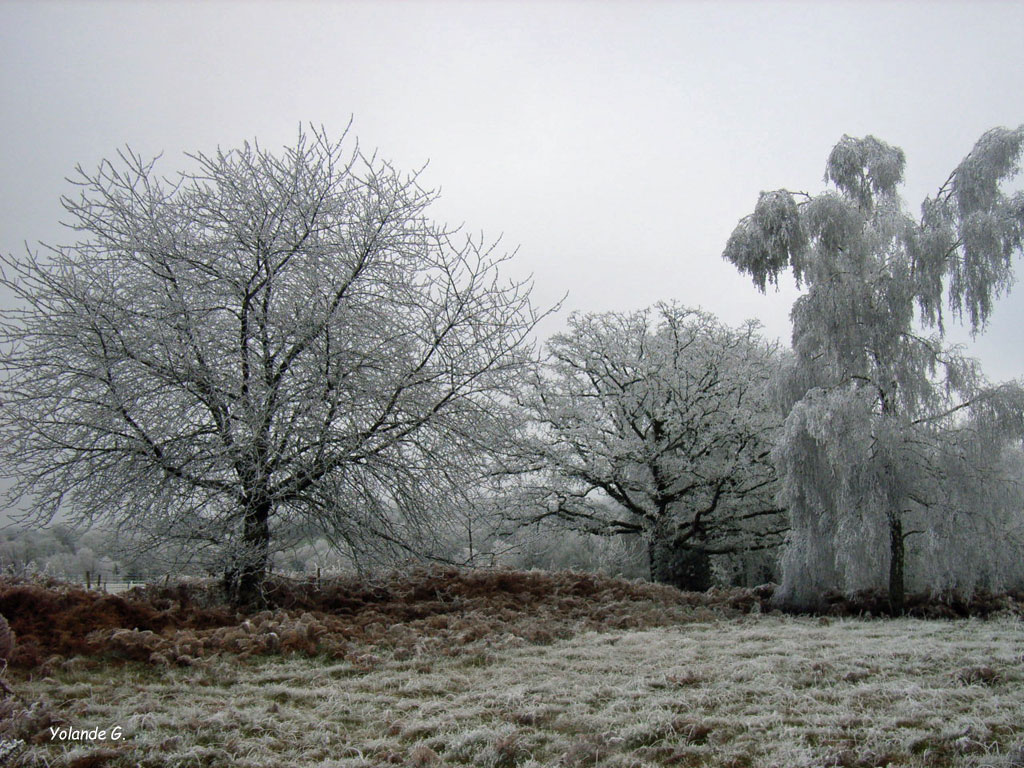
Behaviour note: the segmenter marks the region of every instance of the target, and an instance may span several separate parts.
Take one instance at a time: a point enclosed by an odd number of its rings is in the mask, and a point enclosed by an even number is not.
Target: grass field
[[[779,766],[1024,766],[1024,623],[1014,617],[961,621],[826,619],[751,614],[641,630],[589,631],[537,645],[509,634],[482,639],[468,654],[448,655],[433,647],[406,647],[341,660],[306,656],[211,656],[184,667],[68,659],[46,677],[8,676],[27,700],[45,701],[68,727],[109,731],[107,741],[43,740],[21,753],[24,766],[144,766],[478,766],[486,768],[557,766]],[[121,739],[108,738],[116,727]]]

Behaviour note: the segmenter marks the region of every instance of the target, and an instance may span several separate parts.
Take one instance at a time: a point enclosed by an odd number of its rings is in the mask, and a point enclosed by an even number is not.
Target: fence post
[[[86,584],[87,590],[91,590],[91,572],[87,570],[85,574],[86,578]]]

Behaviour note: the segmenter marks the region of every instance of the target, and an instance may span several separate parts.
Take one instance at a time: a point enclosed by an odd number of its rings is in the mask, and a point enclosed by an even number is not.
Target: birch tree
[[[461,493],[492,443],[506,433],[506,403],[533,358],[531,334],[537,319],[526,283],[503,280],[500,271],[509,257],[481,239],[463,237],[427,219],[435,194],[381,160],[313,129],[277,155],[248,142],[241,149],[189,156],[192,169],[170,181],[157,175],[154,163],[126,150],[91,173],[78,168],[78,193],[62,199],[78,242],[4,258],[2,284],[17,297],[17,306],[2,312],[3,408],[0,418],[0,465],[16,477],[12,497],[29,499],[37,519],[50,520],[59,510],[77,521],[111,518],[124,531],[216,553],[239,602],[257,600],[273,547],[287,542],[288,531],[318,532],[356,548],[376,543],[404,547],[444,525],[445,501]]]
[[[829,155],[824,178],[832,187],[817,195],[780,190],[762,193],[752,214],[739,221],[723,254],[763,290],[788,268],[804,292],[792,307],[794,359],[780,381],[781,404],[788,415],[775,450],[781,485],[780,503],[789,509],[791,529],[779,599],[798,607],[814,606],[828,589],[855,590],[886,585],[894,611],[903,610],[909,537],[919,537],[918,580],[930,588],[974,589],[982,566],[977,559],[952,555],[1005,544],[992,522],[1010,512],[1019,478],[1000,470],[1002,453],[1022,436],[1022,399],[1019,385],[989,386],[975,363],[943,345],[945,311],[967,322],[974,333],[982,330],[998,297],[1011,287],[1013,258],[1020,253],[1024,234],[1024,194],[1005,192],[1006,183],[1017,173],[1024,139],[1024,128],[987,131],[914,218],[905,211],[898,193],[905,165],[904,152],[877,139],[844,136]],[[1006,573],[997,569],[981,581],[997,587]]]
[[[635,313],[573,314],[568,331],[549,340],[547,366],[530,383],[525,403],[535,431],[527,441],[519,502],[523,521],[557,520],[581,531],[603,535],[640,534],[647,543],[652,579],[685,589],[704,590],[710,586],[712,556],[737,556],[778,545],[786,523],[775,502],[775,474],[769,458],[772,436],[780,421],[768,405],[767,384],[779,359],[776,347],[758,337],[756,322],[730,329],[704,311],[660,303],[653,309]]]

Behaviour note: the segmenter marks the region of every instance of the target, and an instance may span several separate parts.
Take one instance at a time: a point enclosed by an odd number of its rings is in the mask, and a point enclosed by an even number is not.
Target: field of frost
[[[22,697],[45,703],[64,720],[82,729],[121,729],[120,741],[82,742],[41,739],[21,755],[23,765],[183,767],[204,766],[359,768],[374,766],[476,766],[480,768],[703,766],[796,768],[818,766],[1024,766],[1024,623],[1014,617],[949,621],[802,618],[757,613],[647,629],[589,631],[539,644],[510,636],[476,645],[471,653],[452,655],[434,649],[339,659],[305,656],[213,656],[186,667],[127,662],[113,665],[66,662],[46,675],[16,680]]]

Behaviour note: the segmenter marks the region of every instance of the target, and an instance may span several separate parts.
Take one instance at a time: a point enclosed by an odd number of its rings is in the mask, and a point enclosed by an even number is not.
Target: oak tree
[[[569,330],[549,339],[547,364],[529,383],[524,401],[533,426],[521,456],[517,509],[522,521],[556,520],[581,531],[604,535],[638,534],[646,541],[652,579],[686,589],[703,590],[711,586],[713,556],[736,556],[777,546],[785,527],[784,516],[775,501],[775,475],[770,456],[773,434],[781,422],[769,406],[767,386],[780,359],[775,345],[760,339],[754,322],[732,329],[704,311],[661,303],[651,310],[629,313],[575,314],[569,319]]]

